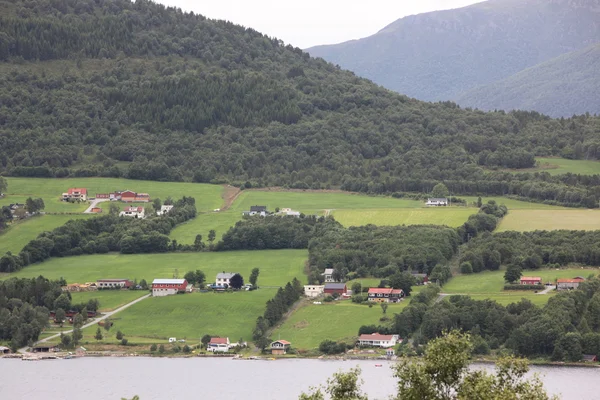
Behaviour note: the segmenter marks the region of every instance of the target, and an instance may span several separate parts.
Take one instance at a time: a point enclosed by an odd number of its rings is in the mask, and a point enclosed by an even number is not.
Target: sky
[[[162,4],[178,7],[185,11],[192,11],[214,19],[223,19],[251,28],[268,35],[282,40],[286,43],[304,49],[316,45],[333,44],[369,36],[377,32],[392,22],[405,16],[438,10],[457,8],[480,2],[483,0],[324,0],[302,0],[298,1],[280,0],[156,0]]]

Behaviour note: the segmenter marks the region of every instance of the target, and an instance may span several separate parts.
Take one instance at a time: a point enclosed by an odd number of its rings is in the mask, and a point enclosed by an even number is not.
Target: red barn
[[[124,202],[134,202],[136,198],[137,194],[135,192],[127,190],[120,193],[120,200]]]
[[[326,283],[324,287],[324,293],[327,294],[335,294],[342,295],[346,294],[347,290],[346,284],[342,283]]]
[[[542,283],[542,279],[539,277],[522,277],[520,280],[520,284],[523,285],[541,285]]]
[[[186,279],[154,279],[152,286],[152,296],[163,296],[172,295],[180,293],[184,293],[191,290],[188,288],[188,283]],[[190,288],[194,288],[191,284]]]

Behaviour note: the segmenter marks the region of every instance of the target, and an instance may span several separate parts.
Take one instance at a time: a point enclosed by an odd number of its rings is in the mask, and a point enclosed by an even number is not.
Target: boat
[[[381,367],[384,365],[380,364],[375,364],[375,367]]]

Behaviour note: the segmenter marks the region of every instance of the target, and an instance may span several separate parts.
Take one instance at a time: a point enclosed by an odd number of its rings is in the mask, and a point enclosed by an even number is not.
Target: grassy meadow
[[[569,173],[585,175],[589,175],[600,174],[600,162],[593,160],[572,160],[560,158],[544,158],[540,157],[536,158],[537,166],[532,170],[548,172],[553,175]]]
[[[316,349],[322,341],[327,339],[352,343],[357,339],[359,327],[363,325],[380,324],[379,320],[383,315],[381,307],[377,304],[372,307],[356,304],[349,301],[340,301],[315,305],[307,299],[305,304],[297,310],[277,329],[273,332],[272,337],[278,337],[290,341],[295,349]],[[406,300],[398,304],[390,304],[386,314],[390,316],[401,311],[410,302]]]
[[[228,210],[223,212],[209,212],[197,215],[195,219],[187,221],[177,226],[171,231],[170,238],[177,240],[180,243],[189,244],[193,243],[197,234],[202,235],[203,241],[207,243],[208,234],[210,230],[215,230],[216,234],[216,241],[220,240],[223,234],[227,232],[234,224],[242,218],[241,212],[239,213],[235,211]]]
[[[217,273],[224,271],[239,272],[247,280],[251,270],[256,267],[260,269],[259,286],[282,286],[296,277],[305,282],[304,263],[307,258],[307,250],[266,250],[264,251],[246,251],[224,252],[145,254],[123,255],[119,254],[89,255],[61,258],[53,258],[43,263],[31,265],[13,274],[5,274],[4,277],[36,277],[40,275],[50,279],[56,279],[63,277],[70,283],[80,283],[112,278],[144,279],[149,283],[156,278],[172,278],[176,272],[182,278],[187,271],[199,269],[206,274],[208,282],[214,282]]]
[[[100,303],[99,311],[103,312],[112,311],[138,298],[148,294],[148,291],[140,290],[97,290],[99,291],[81,292],[71,292],[72,303],[77,304],[82,303],[86,303],[91,299],[98,299]]]
[[[490,200],[494,200],[499,204],[503,204],[509,209],[509,213],[513,210],[573,210],[570,208],[559,206],[549,205],[541,203],[523,201],[504,197],[482,197],[482,203],[485,204]],[[478,196],[458,196],[464,199],[471,203],[477,202]]]
[[[524,231],[547,230],[558,230],[562,229],[571,230],[596,230],[600,229],[600,211],[587,209],[567,209],[565,210],[517,210],[509,211],[508,215],[504,217],[497,229],[498,232],[507,231]]]
[[[115,178],[75,178],[55,179],[33,178],[17,178],[7,177],[8,185],[7,196],[0,200],[0,206],[16,202],[23,203],[27,197],[43,198],[46,206],[45,211],[49,213],[65,213],[70,212],[75,213],[84,211],[87,207],[87,203],[73,204],[60,201],[60,196],[70,188],[76,187],[87,188],[89,196],[93,196],[97,193],[106,193],[118,190],[130,190],[149,193],[151,199],[158,198],[164,201],[170,195],[174,200],[184,195],[194,197],[198,211],[206,211],[222,207],[223,201],[221,197],[224,187],[217,185],[190,183],[144,181]]]
[[[88,215],[80,214],[76,215],[41,215],[13,223],[4,232],[0,233],[0,254],[10,251],[14,254],[19,253],[28,242],[34,239],[41,233],[46,231],[50,231],[65,224],[68,220],[75,219],[88,218]]]
[[[266,302],[275,295],[276,289],[260,289],[252,292],[216,293],[195,293],[182,295],[161,297],[151,297],[136,304],[117,314],[111,320],[115,322],[110,332],[110,340],[115,342],[114,337],[117,330],[121,330],[131,343],[148,342],[165,343],[170,336],[186,340],[191,343],[198,343],[201,337],[207,334],[214,336],[228,336],[232,342],[242,338],[247,341],[251,341],[252,333],[257,317],[263,314]],[[84,339],[95,343],[94,337],[97,327],[93,326],[84,330]]]
[[[370,224],[385,226],[426,224],[445,225],[452,227],[457,227],[465,223],[470,215],[476,213],[476,209],[467,207],[439,207],[437,208],[424,208],[416,209],[412,208],[400,209],[376,209],[354,210],[337,210],[332,213],[335,219],[345,226],[360,226]]]

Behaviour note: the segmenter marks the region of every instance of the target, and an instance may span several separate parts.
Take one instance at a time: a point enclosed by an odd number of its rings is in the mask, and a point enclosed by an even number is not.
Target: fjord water
[[[385,399],[395,391],[395,383],[390,367],[392,363],[377,361],[332,361],[310,360],[238,361],[227,358],[189,358],[167,359],[138,357],[134,358],[116,358],[116,357],[27,362],[11,359],[0,359],[0,369],[2,380],[0,387],[0,399],[55,400],[61,399],[118,400],[139,395],[141,400],[186,399],[208,398],[213,399],[278,400],[297,399],[299,394],[309,388],[323,383],[336,371],[348,369],[357,365],[361,367],[364,381],[363,390],[368,393],[370,399]],[[542,367],[534,366],[531,371],[540,374],[548,391],[560,395],[563,400],[591,400],[600,399],[600,368]],[[492,368],[487,365],[475,364],[474,368]],[[377,368],[376,363],[384,364]]]

